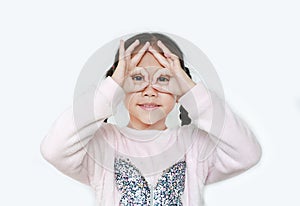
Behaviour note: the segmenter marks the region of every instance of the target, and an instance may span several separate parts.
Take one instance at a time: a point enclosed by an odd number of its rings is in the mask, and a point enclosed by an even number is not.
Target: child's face
[[[149,84],[146,88],[141,91],[136,92],[132,93],[126,93],[124,103],[129,112],[130,120],[129,126],[138,129],[166,129],[165,122],[167,116],[172,110],[176,103],[176,99],[174,95],[170,93],[164,93],[159,91],[155,89]],[[164,68],[155,58],[151,53],[147,52],[145,54],[137,66],[145,68],[147,71],[150,79],[152,79],[154,73],[158,70]]]

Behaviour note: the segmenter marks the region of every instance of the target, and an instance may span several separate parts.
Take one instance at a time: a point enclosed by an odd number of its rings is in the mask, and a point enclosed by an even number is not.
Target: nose
[[[155,96],[153,97],[157,96],[157,92],[150,84],[143,90],[142,95],[145,96],[150,96],[148,97]]]

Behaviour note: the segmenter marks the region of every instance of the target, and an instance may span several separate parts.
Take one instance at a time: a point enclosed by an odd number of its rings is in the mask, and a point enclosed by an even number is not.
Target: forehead
[[[159,62],[150,52],[146,52],[141,59],[137,65],[137,66],[146,68],[149,67],[163,68],[163,67]]]

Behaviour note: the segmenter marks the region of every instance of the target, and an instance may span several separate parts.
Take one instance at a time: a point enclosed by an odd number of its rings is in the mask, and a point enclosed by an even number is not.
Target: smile
[[[150,104],[138,104],[138,106],[145,110],[154,110],[160,107],[162,105]]]

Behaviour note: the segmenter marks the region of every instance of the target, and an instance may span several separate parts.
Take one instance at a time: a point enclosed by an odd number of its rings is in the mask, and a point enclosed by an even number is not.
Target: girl
[[[211,91],[207,90],[201,82],[196,83],[192,80],[189,70],[184,64],[182,52],[176,43],[165,35],[157,33],[143,33],[132,37],[125,42],[121,39],[114,65],[106,72],[106,77],[98,87],[94,97],[94,111],[95,119],[86,119],[77,124],[74,123],[73,106],[66,110],[55,122],[41,144],[41,153],[45,159],[62,172],[78,181],[92,187],[96,191],[97,204],[110,206],[115,205],[129,206],[138,205],[153,205],[157,206],[166,205],[204,205],[203,190],[205,185],[229,178],[241,173],[258,163],[261,157],[261,148],[254,134],[245,122],[233,112],[226,102],[224,106],[221,100]],[[129,113],[130,120],[127,126],[121,127],[106,121],[116,110],[117,106],[122,100]],[[180,111],[181,126],[170,128],[166,127],[166,118],[177,103],[181,104]],[[213,114],[218,111],[224,111],[224,123],[217,125],[222,128],[220,134],[213,129]],[[79,105],[82,99],[78,98]]]

